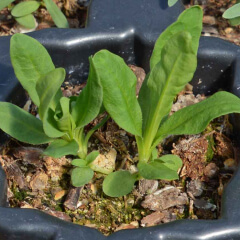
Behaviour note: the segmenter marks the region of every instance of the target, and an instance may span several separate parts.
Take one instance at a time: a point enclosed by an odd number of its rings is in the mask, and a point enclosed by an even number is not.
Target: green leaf
[[[55,95],[57,94],[58,90],[61,86],[64,81],[66,74],[64,69],[62,68],[57,68],[46,74],[37,81],[36,88],[39,98],[40,102],[39,111],[39,115],[42,120],[50,107]]]
[[[50,106],[50,107],[54,112],[59,104],[60,100],[61,99],[63,95],[61,89],[62,88],[59,88],[56,94],[52,100]]]
[[[16,17],[15,19],[19,24],[28,29],[34,29],[36,25],[34,17],[32,14],[28,14],[30,15],[26,15],[22,17]]]
[[[58,126],[56,120],[55,121],[54,116],[55,114],[53,110],[49,108],[43,120],[43,124],[44,132],[50,137],[55,138],[62,137],[65,133],[58,129]]]
[[[10,48],[10,52],[11,60],[16,76],[25,90],[26,90],[34,103],[35,103],[38,107],[40,103],[38,95],[36,91],[36,83],[39,78],[43,76],[47,73],[55,69],[54,65],[46,49],[36,40],[26,35],[22,34],[16,34],[11,37]]]
[[[18,140],[26,143],[35,144],[40,144],[47,143],[52,141],[52,139],[50,138],[44,133],[42,123],[41,121],[29,113],[18,107],[10,103],[4,102],[0,102],[0,129],[1,129],[8,134],[14,138]]]
[[[26,2],[22,2],[18,4],[14,7],[13,8],[11,12],[11,15],[15,17],[22,17],[28,15],[32,13],[38,9],[40,5],[40,3],[36,1],[24,1]]]
[[[39,108],[38,111],[39,115],[43,122],[43,125],[45,133],[49,136],[54,138],[55,137],[60,137],[64,135],[63,131],[59,131],[55,126],[57,125],[54,122],[54,115],[51,110],[50,107],[54,99],[54,97],[57,93],[61,86],[65,78],[65,70],[62,68],[57,68],[50,72],[49,72],[38,80],[36,86],[36,90],[38,94],[40,102]]]
[[[175,155],[171,154],[166,154],[168,155],[164,155],[159,158],[160,162],[161,160],[163,164],[172,170],[177,171],[182,167],[182,162],[181,158]]]
[[[90,182],[90,181],[93,177],[94,173],[92,169],[88,167],[76,167],[78,168],[74,168],[71,174],[71,177],[72,185],[76,187],[80,187]]]
[[[240,3],[239,3],[237,4],[236,4],[231,7],[224,12],[223,17],[223,18],[227,19],[231,19],[235,18],[240,17]]]
[[[198,47],[199,45],[199,41],[202,29],[202,23],[203,13],[202,9],[198,6],[193,6],[186,10],[181,14],[176,22],[171,25],[160,35],[155,44],[153,52],[150,60],[150,64],[151,70],[161,59],[161,54],[162,50],[165,45],[173,35],[181,31],[187,31],[191,34],[192,38],[192,48],[195,54],[197,54]]]
[[[43,153],[46,155],[56,158],[59,158],[66,155],[77,155],[78,149],[78,145],[76,141],[74,140],[73,140],[70,142],[66,141],[62,139],[58,139],[54,141],[47,147],[47,148]]]
[[[191,35],[187,32],[180,32],[171,37],[162,50],[161,60],[151,71],[147,81],[143,86],[143,90],[140,89],[139,100],[143,115],[143,135],[144,141],[146,141],[149,147],[156,135],[158,129],[163,119],[169,112],[175,97],[192,78],[197,65],[197,61],[196,56],[193,51],[191,41],[192,43]],[[143,94],[148,91],[150,94]]]
[[[100,154],[99,151],[92,151],[91,153],[87,155],[86,160],[87,164],[89,164],[93,162],[98,156]]]
[[[154,160],[158,158],[158,150],[155,148],[154,148],[151,154],[151,160]]]
[[[67,20],[65,16],[62,12],[54,2],[53,0],[43,0],[45,4],[48,11],[57,27],[60,28],[69,28],[69,25]]]
[[[81,159],[75,159],[74,160],[73,159],[71,163],[73,166],[82,167],[86,167],[87,163],[85,160]]]
[[[87,84],[83,90],[78,97],[74,107],[73,106],[72,115],[76,123],[77,128],[78,127],[83,127],[92,121],[98,114],[102,105],[102,99],[103,97],[102,88],[100,84],[100,80],[95,67],[92,61],[92,58],[89,58],[90,66],[90,70],[88,79]]]
[[[110,117],[108,114],[103,120],[96,125],[90,130],[89,130],[87,134],[86,133],[85,141],[88,142],[88,141],[94,132],[101,127],[107,122]]]
[[[159,159],[155,159],[155,160],[148,163],[143,162],[139,162],[138,164],[138,168],[140,175],[146,179],[158,179],[171,180],[178,179],[178,175],[177,173],[178,169],[182,166],[182,162],[180,158],[174,155],[167,155],[163,156]]]
[[[8,5],[14,1],[16,0],[1,0],[0,3],[0,11],[4,8],[8,6]]]
[[[76,127],[73,119],[70,113],[70,99],[65,97],[63,97],[60,99],[59,106],[59,110],[57,113],[55,112],[54,118],[56,121],[58,129],[59,129],[63,132],[65,132],[71,134],[72,134],[74,128]]]
[[[235,113],[240,113],[240,99],[236,96],[230,93],[222,91],[215,94],[201,102],[184,108],[176,112],[159,128],[158,133],[156,137],[154,145],[158,144],[159,140],[169,135],[193,134],[197,134],[202,132],[207,126],[211,120],[218,117],[226,114]]]
[[[75,105],[78,98],[77,96],[71,96],[69,97],[70,101],[70,105],[71,113]]]
[[[236,26],[240,24],[240,17],[236,17],[236,18],[229,19],[229,23],[233,26]]]
[[[101,84],[103,88],[103,104],[107,111],[117,124],[124,129],[129,132],[135,135],[140,136],[142,135],[142,116],[140,107],[137,100],[135,91],[137,82],[136,77],[130,69],[125,63],[122,58],[105,50],[100,50],[93,58],[93,62],[97,71],[97,73],[100,78]]]
[[[111,197],[120,197],[125,195],[131,192],[134,186],[134,184],[137,180],[135,175],[133,175],[128,171],[119,171],[111,173],[104,179],[103,186],[103,190],[105,194]]]
[[[176,2],[179,0],[168,0],[168,6],[171,7],[176,4]]]

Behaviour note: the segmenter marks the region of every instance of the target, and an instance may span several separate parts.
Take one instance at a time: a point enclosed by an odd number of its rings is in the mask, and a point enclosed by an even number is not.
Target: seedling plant
[[[67,20],[65,16],[58,7],[53,1],[54,0],[43,0],[41,1],[32,0],[28,1],[23,1],[14,6],[11,10],[11,14],[18,23],[23,26],[29,29],[31,29],[35,28],[35,20],[33,14],[41,5],[46,7],[53,20],[57,27],[62,28],[69,28],[69,25]],[[16,0],[1,0],[0,3],[0,11],[4,8],[8,6],[13,2]]]
[[[8,102],[0,102],[1,129],[13,137],[23,142],[33,144],[38,144],[51,143],[43,154],[57,158],[69,154],[80,157],[71,162],[75,167],[72,173],[72,181],[74,185],[82,185],[88,183],[92,177],[94,172],[89,166],[99,153],[96,150],[88,155],[88,143],[89,139],[96,129],[100,127],[106,122],[108,117],[103,118],[101,122],[85,134],[84,127],[99,115],[102,104],[102,88],[91,58],[89,58],[90,64],[89,79],[85,88],[78,97],[74,96],[68,98],[63,96],[61,90],[61,86],[64,81],[66,73],[64,69],[55,67],[47,51],[39,42],[32,38],[22,34],[16,34],[11,38],[10,49],[11,60],[16,75],[22,86],[28,93],[33,102],[38,108],[39,119],[20,108]],[[98,167],[98,171],[106,173],[106,170]]]
[[[169,116],[170,111],[174,100],[177,95],[192,78],[197,65],[197,54],[202,25],[202,11],[200,7],[195,6],[186,10],[179,16],[178,20],[166,29],[157,40],[150,61],[150,71],[145,78],[138,97],[135,92],[137,79],[135,75],[120,57],[106,50],[99,51],[94,56],[89,58],[90,68],[87,84],[79,96],[74,96],[69,98],[62,96],[61,86],[65,78],[65,70],[61,68],[56,68],[45,48],[35,40],[25,35],[19,34],[14,35],[11,40],[10,52],[12,64],[16,75],[23,87],[27,91],[33,102],[38,108],[39,119],[11,103],[0,102],[0,128],[8,134],[20,141],[33,144],[41,144],[50,143],[43,154],[58,158],[65,155],[79,156],[71,162],[74,167],[71,177],[73,186],[82,186],[91,180],[95,170],[107,175],[103,183],[103,192],[112,197],[120,197],[131,192],[136,181],[140,179],[160,179],[171,180],[178,179],[178,171],[182,165],[181,159],[177,156],[171,154],[159,156],[155,147],[170,135],[195,134],[201,133],[207,126],[212,119],[230,113],[240,113],[240,99],[231,93],[222,91],[215,94],[200,103],[186,107]],[[133,174],[126,170],[121,170],[113,172],[95,165],[94,161],[98,155],[98,151],[88,152],[88,142],[93,132],[104,124],[108,120],[108,115],[97,125],[85,134],[84,127],[105,110],[113,120],[122,128],[135,136],[138,149],[138,171]]]
[[[163,142],[165,138],[171,135],[194,134],[201,133],[207,126],[211,120],[222,115],[234,112],[240,113],[240,102],[239,98],[230,93],[222,91],[215,94],[200,103],[186,107],[169,116],[172,104],[176,96],[192,78],[197,65],[197,53],[202,27],[202,20],[203,14],[202,9],[197,5],[186,10],[179,16],[178,20],[167,28],[160,36],[157,40],[150,61],[150,71],[147,75],[140,90],[139,97],[135,97],[136,77],[121,58],[104,49],[93,56],[93,62],[103,88],[103,104],[106,110],[118,125],[135,136],[138,149],[138,172],[133,174],[128,171],[124,170],[111,173],[105,178],[103,185],[103,191],[108,195],[114,197],[118,197],[129,193],[133,188],[135,182],[140,179],[160,179],[171,180],[178,179],[178,171],[182,164],[181,159],[174,155],[157,156],[156,147],[159,143]]]

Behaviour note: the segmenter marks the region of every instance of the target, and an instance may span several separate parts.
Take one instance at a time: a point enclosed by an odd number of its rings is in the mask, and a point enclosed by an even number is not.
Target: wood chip
[[[81,190],[82,190],[82,187],[78,187],[76,188],[71,188],[67,195],[66,199],[64,203],[64,206],[71,210],[76,210],[77,208],[77,206]]]

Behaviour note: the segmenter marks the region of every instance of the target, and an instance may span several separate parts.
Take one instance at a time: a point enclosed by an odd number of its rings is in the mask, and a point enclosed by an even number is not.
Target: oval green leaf
[[[118,125],[127,131],[133,134],[138,136],[142,136],[142,115],[140,107],[137,100],[135,91],[137,82],[136,77],[134,74],[126,64],[122,58],[106,50],[102,50],[95,54],[93,58],[93,62],[100,80],[103,90],[103,103],[105,108],[110,115]]]
[[[14,1],[16,0],[1,0],[0,3],[0,11],[4,8],[8,6],[8,5]]]
[[[137,180],[135,176],[133,175],[128,171],[119,171],[111,173],[104,179],[103,186],[103,190],[105,194],[111,197],[120,197],[125,195],[131,192],[134,186],[134,184]]]
[[[82,167],[86,167],[87,163],[85,160],[81,159],[75,159],[74,160],[73,159],[71,163],[73,166]]]
[[[4,102],[0,102],[0,129],[1,129],[8,134],[14,138],[18,140],[26,143],[35,144],[41,144],[50,142],[54,139],[49,138],[45,133],[44,134],[42,122],[38,119],[29,113],[18,107],[10,103]]]
[[[89,164],[93,162],[98,156],[100,154],[99,151],[93,151],[87,155],[86,160],[87,164]]]
[[[73,140],[70,142],[66,141],[62,139],[58,139],[54,141],[53,141],[42,154],[47,155],[55,158],[59,158],[66,155],[77,155],[77,154],[79,147],[76,141],[74,140]]]
[[[36,1],[24,1],[26,2],[22,2],[18,4],[13,8],[11,12],[12,16],[17,17],[22,17],[28,15],[32,13],[38,9],[40,5],[40,3]]]
[[[39,106],[40,102],[36,89],[36,83],[40,77],[44,76],[47,73],[55,69],[55,67],[52,61],[50,56],[45,48],[36,40],[26,35],[22,34],[16,34],[11,37],[10,46],[10,52],[11,60],[14,70],[16,76],[25,90],[27,91],[30,97],[35,104],[35,105]]]
[[[171,25],[160,35],[155,44],[153,52],[150,60],[150,64],[151,70],[161,59],[162,49],[172,36],[179,32],[184,31],[186,31],[190,33],[192,37],[191,45],[194,52],[196,55],[198,50],[200,35],[201,37],[203,12],[200,6],[193,6],[186,10],[179,16],[177,21]]]
[[[55,97],[63,82],[66,74],[64,69],[62,68],[57,68],[50,72],[49,72],[39,79],[36,84],[36,90],[39,97],[40,103],[38,111],[39,115],[43,122],[43,125],[45,133],[49,136],[53,138],[57,137],[61,137],[65,134],[57,128],[57,123],[55,119],[54,118],[54,113],[50,107],[51,107],[53,102],[56,100]]]
[[[69,28],[69,25],[67,20],[65,16],[54,2],[53,0],[43,0],[45,4],[47,9],[51,16],[54,22],[58,28]]]
[[[28,29],[34,29],[36,25],[34,16],[31,14],[27,15],[26,15],[22,17],[16,17],[15,20],[22,26]]]
[[[171,154],[166,154],[168,155],[164,155],[159,158],[159,160],[161,160],[164,165],[171,169],[175,171],[178,171],[182,166],[182,162],[181,158],[175,155]]]
[[[176,112],[166,121],[163,124],[159,129],[156,137],[153,146],[158,144],[160,139],[169,135],[193,134],[197,134],[202,132],[206,128],[210,121],[218,117],[226,114],[235,113],[240,113],[240,99],[236,96],[232,94],[227,92],[223,91],[216,93],[210,97],[203,101],[193,105],[184,108]]]
[[[235,18],[240,17],[240,3],[236,4],[231,7],[224,12],[223,17],[227,19],[231,19]]]
[[[72,115],[76,123],[77,128],[78,127],[83,127],[92,121],[98,115],[102,105],[103,95],[102,88],[100,82],[100,80],[92,61],[92,58],[89,58],[90,66],[89,76],[87,82],[87,84],[83,90],[77,98],[77,100],[74,106],[72,111]]]
[[[76,167],[78,168],[74,168],[71,174],[71,177],[72,185],[76,187],[80,187],[90,182],[90,181],[93,177],[94,173],[92,169],[88,167]]]
[[[170,168],[169,167],[170,163],[165,164],[164,162],[159,159],[157,159],[149,163],[141,162],[138,163],[138,169],[141,176],[146,179],[156,179],[171,180],[178,179],[178,176],[177,171]],[[174,165],[173,163],[172,166]]]
[[[236,17],[236,18],[229,19],[229,23],[233,26],[236,26],[240,24],[240,17]]]
[[[192,78],[197,65],[197,58],[192,49],[192,37],[188,32],[184,31],[178,33],[171,37],[162,50],[161,61],[157,63],[151,71],[146,83],[143,84],[139,95],[139,102],[142,109],[143,117],[143,136],[144,140],[151,144],[157,133],[160,124],[166,115],[168,115],[174,100],[176,96]]]

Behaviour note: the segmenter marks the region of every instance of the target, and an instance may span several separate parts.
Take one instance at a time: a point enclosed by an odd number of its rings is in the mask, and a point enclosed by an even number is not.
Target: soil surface
[[[41,5],[39,9],[33,13],[34,17],[36,21],[36,25],[34,29],[27,29],[22,26],[20,26],[12,16],[11,13],[11,9],[17,4],[24,1],[20,0],[16,0],[9,6],[0,11],[0,36],[12,35],[15,33],[24,33],[47,28],[56,27],[50,15],[44,6],[45,5]],[[89,0],[53,0],[61,10],[67,18],[70,28],[81,28],[85,27],[85,23],[87,16],[87,8],[89,4]]]
[[[220,216],[221,208],[221,197],[223,189],[231,177],[237,165],[234,155],[234,149],[232,141],[230,140],[232,127],[227,116],[216,119],[211,123],[203,133],[196,135],[170,137],[157,147],[159,156],[172,153],[179,156],[183,161],[183,166],[179,171],[180,179],[175,181],[151,180],[139,180],[131,194],[120,198],[112,198],[105,195],[102,191],[103,174],[95,173],[94,177],[90,183],[77,188],[71,186],[70,177],[72,155],[56,159],[41,154],[47,145],[37,146],[29,146],[12,139],[4,147],[1,152],[0,161],[6,173],[8,181],[8,200],[11,207],[30,208],[38,209],[64,220],[99,229],[103,234],[108,235],[117,230],[152,226],[184,218],[191,219],[216,219]],[[121,129],[110,119],[103,127],[96,132],[90,141],[89,152],[93,150],[99,150],[101,154],[96,158],[95,163],[102,166],[118,169],[126,169],[133,173],[137,171],[136,164],[138,160],[136,141],[132,135]],[[171,114],[184,107],[204,100],[206,96],[200,95],[194,96],[192,92],[192,86],[188,84],[178,96],[172,108]],[[78,95],[85,85],[71,86],[67,84],[62,89],[64,96]],[[137,94],[145,74],[143,69],[130,65],[129,67],[134,71],[138,79]],[[36,114],[36,108],[29,99],[24,108],[34,115]],[[86,130],[97,124],[104,116],[104,114],[86,127]]]
[[[187,8],[192,5],[201,5],[204,11],[203,26],[203,30],[202,35],[206,36],[210,36],[222,38],[223,39],[234,43],[238,45],[240,45],[240,26],[231,26],[228,21],[222,17],[223,13],[230,7],[237,2],[235,1],[237,0],[189,0],[190,4],[186,4],[185,7]]]

